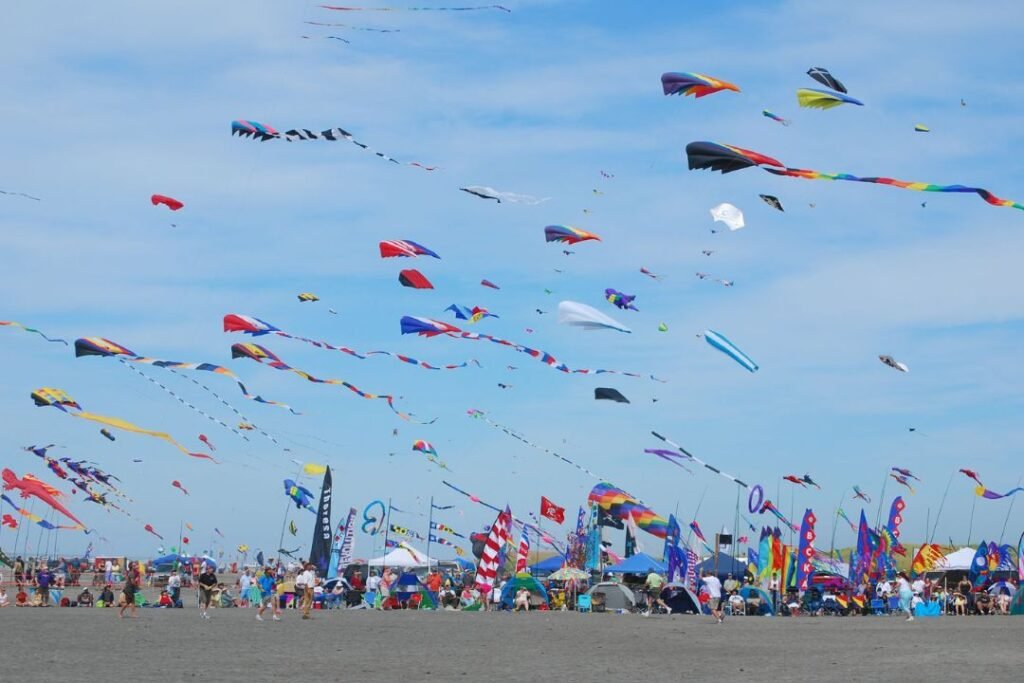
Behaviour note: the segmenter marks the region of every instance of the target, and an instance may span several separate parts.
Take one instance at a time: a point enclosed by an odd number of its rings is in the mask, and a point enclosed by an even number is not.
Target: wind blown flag
[[[693,521],[688,525],[698,539],[705,543],[707,542],[697,522]]]
[[[628,538],[632,538],[632,548],[634,552],[643,552],[643,546],[639,538],[639,530],[632,513],[630,513],[624,521]]]
[[[493,586],[497,574],[499,553],[509,538],[512,516],[510,510],[507,506],[497,517],[492,525],[479,562],[475,579],[475,585],[485,594],[489,592]]]
[[[973,586],[977,587],[983,585],[987,579],[989,574],[988,547],[987,543],[982,541],[977,550],[972,560],[968,575]]]
[[[527,527],[523,526],[517,553],[516,564],[515,570],[517,574],[526,571],[527,567],[530,548],[529,532]]]
[[[331,571],[333,576],[329,574],[328,578],[334,578],[341,569],[351,564],[354,547],[356,508],[350,508],[347,517],[338,527],[334,540],[332,551]]]
[[[923,544],[916,554],[912,562],[912,575],[917,576],[933,569],[943,557],[939,544]]]
[[[807,509],[803,518],[800,533],[800,541],[798,546],[797,573],[796,578],[797,586],[800,591],[806,591],[807,589],[810,575],[813,571],[812,559],[814,555],[814,541],[816,537],[814,528],[816,521],[816,517],[811,509]]]
[[[546,497],[541,496],[540,515],[560,524],[564,523],[565,512],[565,508],[559,506]]]
[[[324,475],[321,494],[318,509],[317,525],[314,530],[314,535],[309,558],[309,562],[313,564],[319,576],[324,576],[328,573],[332,549],[333,532],[331,518],[332,480],[330,468],[326,467]]]

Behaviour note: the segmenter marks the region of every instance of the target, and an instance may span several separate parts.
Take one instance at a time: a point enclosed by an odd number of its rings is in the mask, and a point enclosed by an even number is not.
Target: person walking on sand
[[[135,597],[138,587],[137,580],[134,572],[126,571],[125,582],[123,589],[123,598],[124,602],[120,608],[119,614],[119,618],[124,618],[126,610],[130,610],[130,617],[133,618],[137,617],[136,608],[137,610]]]
[[[261,595],[258,612],[256,617],[257,621],[263,621],[262,616],[268,605],[272,607],[273,621],[280,621],[280,613],[279,602],[277,594],[277,584],[273,569],[267,565],[263,575],[259,577],[257,581]]]
[[[210,565],[205,565],[203,571],[198,578],[199,605],[201,612],[201,618],[208,619],[210,618],[207,612],[213,598],[213,593],[218,583],[217,578]]]
[[[310,611],[312,607],[314,594],[314,589],[316,585],[316,574],[312,563],[307,563],[304,570],[296,580],[296,586],[303,586],[303,592],[301,598],[301,606],[303,613],[302,619],[310,619]]]
[[[899,600],[899,606],[901,611],[906,613],[907,617],[906,621],[913,621],[914,619],[911,606],[913,597],[913,591],[908,577],[905,573],[901,572],[897,576],[897,584]]]
[[[716,619],[718,624],[723,623],[723,596],[722,585],[718,577],[709,571],[703,572],[703,581],[709,596],[709,605],[712,616]]]

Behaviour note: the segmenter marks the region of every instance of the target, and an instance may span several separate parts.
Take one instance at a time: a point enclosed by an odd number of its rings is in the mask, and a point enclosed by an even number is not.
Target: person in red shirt
[[[436,595],[439,591],[442,583],[441,577],[438,571],[434,568],[430,573],[425,582],[426,586],[430,592]]]

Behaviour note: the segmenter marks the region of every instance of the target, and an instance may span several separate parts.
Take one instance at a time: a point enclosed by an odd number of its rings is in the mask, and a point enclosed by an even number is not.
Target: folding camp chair
[[[878,616],[884,615],[886,612],[886,606],[884,600],[877,598],[871,599],[870,605],[873,615]]]
[[[581,613],[586,612],[591,612],[592,608],[592,604],[591,595],[582,594],[577,597],[577,611]]]
[[[890,597],[888,600],[888,611],[891,613],[896,613],[900,611],[900,602],[898,597]]]

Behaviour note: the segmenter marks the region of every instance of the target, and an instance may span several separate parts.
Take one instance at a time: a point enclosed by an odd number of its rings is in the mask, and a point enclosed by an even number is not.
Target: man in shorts
[[[708,593],[710,610],[712,615],[720,625],[723,621],[723,595],[722,584],[716,575],[709,571],[703,572],[703,581]]]
[[[210,618],[207,612],[213,599],[213,594],[218,582],[212,568],[209,564],[205,564],[203,571],[198,579],[199,603],[202,618],[206,619]]]
[[[276,591],[277,586],[273,568],[267,566],[264,571],[264,574],[257,579],[261,594],[261,600],[256,619],[263,622],[262,615],[268,606],[272,607],[273,621],[280,621],[280,615],[279,602]]]
[[[648,609],[644,612],[644,616],[649,616],[657,604],[664,608],[669,615],[673,610],[662,600],[660,596],[662,589],[665,584],[665,579],[655,571],[651,571],[647,576],[645,581],[644,588],[648,601]]]
[[[312,562],[305,565],[304,571],[300,573],[295,582],[297,593],[301,586],[301,607],[303,614],[302,618],[307,620],[310,619],[310,613],[314,600],[314,589],[317,583],[316,574]]]

